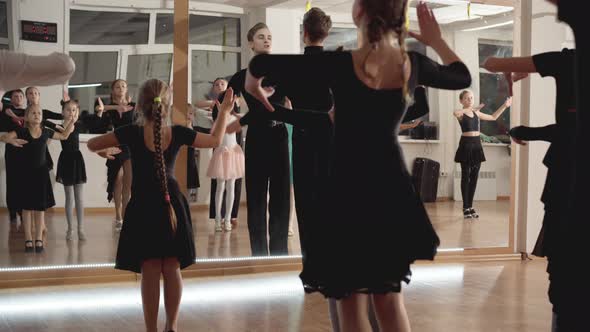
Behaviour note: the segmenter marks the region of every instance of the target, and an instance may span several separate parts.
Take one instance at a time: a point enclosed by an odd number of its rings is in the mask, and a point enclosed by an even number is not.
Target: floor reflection
[[[0,241],[0,267],[11,267],[108,263],[114,262],[118,240],[118,235],[110,213],[88,213],[85,218],[85,230],[88,240],[84,242],[78,241],[75,235],[73,241],[65,241],[66,222],[64,213],[46,213],[48,236],[46,243],[46,252],[39,254],[24,252],[24,234],[10,225],[7,213],[3,211],[0,215],[0,235],[6,241]],[[474,221],[463,220],[460,202],[447,202],[427,203],[426,207],[441,240],[441,248],[472,248],[508,246],[508,219],[509,201],[481,201],[476,204],[481,217]],[[214,222],[208,218],[207,210],[195,209],[192,214],[198,259],[213,258],[250,257],[249,237],[246,220],[246,213],[242,213],[236,228],[229,232],[215,232]],[[288,238],[289,255],[300,255],[300,248],[297,227],[294,226],[294,236]]]

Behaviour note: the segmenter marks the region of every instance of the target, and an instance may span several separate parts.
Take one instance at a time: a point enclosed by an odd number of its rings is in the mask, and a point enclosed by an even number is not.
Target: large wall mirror
[[[42,253],[24,253],[24,239],[19,218],[12,219],[6,205],[8,174],[6,170],[5,145],[0,146],[0,269],[31,268],[92,264],[113,264],[116,253],[120,226],[113,202],[107,200],[107,167],[103,158],[89,152],[85,145],[90,137],[113,129],[96,120],[97,99],[109,104],[113,93],[112,82],[118,79],[125,79],[130,101],[136,102],[139,85],[148,78],[157,78],[169,83],[173,81],[174,1],[133,1],[104,7],[100,1],[82,1],[64,0],[59,10],[49,11],[48,21],[57,22],[62,35],[59,44],[48,47],[44,44],[19,40],[20,20],[38,19],[37,8],[26,3],[0,1],[0,47],[42,54],[55,50],[68,52],[76,63],[76,72],[66,88],[70,97],[79,100],[81,109],[80,150],[85,160],[88,179],[83,189],[85,242],[78,238],[75,212],[72,219],[73,235],[67,241],[64,186],[55,181],[55,168],[50,171],[56,206],[46,212],[46,250]],[[510,107],[495,121],[482,121],[480,137],[486,160],[480,167],[472,205],[479,218],[464,218],[461,184],[464,170],[455,160],[462,129],[452,112],[462,108],[459,91],[453,92],[428,89],[424,92],[431,111],[408,129],[400,132],[400,140],[409,170],[413,173],[416,189],[421,195],[441,240],[441,251],[456,252],[512,248],[512,192],[513,153],[507,132],[515,123]],[[244,0],[189,2],[188,101],[191,105],[192,115],[186,122],[197,131],[206,132],[212,127],[211,101],[224,86],[218,80],[227,81],[247,64],[252,55],[246,40],[246,31],[263,16],[273,33],[274,53],[300,53],[304,47],[300,41],[305,1],[271,1],[272,6],[243,8]],[[468,66],[473,76],[473,84],[469,91],[473,96],[474,105],[485,104],[481,112],[492,114],[505,103],[508,93],[504,76],[487,72],[481,65],[488,56],[513,56],[515,11],[510,1],[471,1],[454,0],[428,0],[443,30],[444,37]],[[236,183],[232,216],[226,218],[230,226],[215,224],[215,200],[217,183],[206,175],[213,152],[210,148],[186,152],[186,164],[177,165],[186,175],[186,194],[191,206],[198,261],[252,257],[244,179]],[[357,33],[350,17],[351,1],[339,2],[318,0],[311,3],[332,15],[334,26],[326,42],[326,49],[353,48],[357,43]],[[301,253],[295,212],[292,201],[289,232],[284,234],[289,250],[281,254],[298,260]],[[59,113],[63,87],[40,88],[42,108]],[[433,51],[413,39],[407,39],[408,49],[438,59]],[[56,165],[62,149],[58,141],[49,144],[49,152]],[[416,1],[410,1],[410,25],[417,28]],[[236,138],[243,147],[247,143],[247,129]],[[5,106],[11,103],[9,94],[3,98]],[[247,105],[240,103],[242,112],[247,112]],[[9,190],[26,190],[18,185]]]

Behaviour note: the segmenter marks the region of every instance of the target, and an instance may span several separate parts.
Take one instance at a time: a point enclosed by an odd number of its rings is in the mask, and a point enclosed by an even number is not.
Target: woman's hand
[[[271,104],[268,99],[275,93],[274,88],[268,87],[264,88],[262,85],[263,77],[256,78],[251,74],[249,70],[247,72],[245,86],[245,90],[258,100],[264,105],[266,109],[272,112],[274,108]]]
[[[98,97],[98,104],[95,108],[95,112],[96,111],[98,116],[101,116],[105,109],[104,103],[100,97]]]
[[[420,29],[419,33],[410,31],[409,34],[412,37],[418,40],[427,46],[431,46],[435,45],[443,40],[441,31],[438,23],[431,9],[424,2],[420,2],[417,7],[417,11],[418,21]]]
[[[293,109],[292,103],[288,97],[285,97],[285,100],[284,107],[290,110],[294,110]]]
[[[66,88],[63,89],[62,98],[63,102],[68,102],[70,99],[69,94]]]
[[[508,97],[505,102],[504,105],[504,107],[508,108],[511,107],[512,103],[512,97]]]
[[[24,145],[28,143],[28,141],[14,137],[15,138],[10,137],[6,139],[6,143],[9,144],[13,145],[13,146],[22,148]]]
[[[228,88],[225,93],[224,98],[221,104],[216,100],[215,102],[221,114],[221,112],[228,114],[234,109],[235,104],[235,100],[236,98],[234,94],[233,88]]]
[[[110,160],[114,160],[115,159],[115,155],[121,153],[122,151],[120,148],[116,147],[112,147],[104,150],[98,151],[97,154],[102,157]]]
[[[527,142],[523,140],[518,139],[514,137],[511,137],[512,141],[516,143],[517,144],[524,146],[528,145],[527,144]]]

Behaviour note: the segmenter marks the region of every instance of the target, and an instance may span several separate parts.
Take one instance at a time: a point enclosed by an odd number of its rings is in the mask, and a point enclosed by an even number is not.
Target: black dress
[[[16,199],[16,204],[18,208],[24,210],[43,211],[55,205],[53,190],[47,165],[46,153],[48,140],[53,137],[54,131],[47,128],[43,128],[40,137],[36,138],[32,137],[28,128],[17,128],[16,131],[18,139],[26,140],[28,143],[21,148],[16,148],[17,159],[22,162],[17,165],[19,169],[18,189],[15,191]]]
[[[130,150],[126,145],[122,144],[118,147],[122,150],[119,154],[114,155],[114,159],[109,159],[106,161],[107,171],[107,199],[110,203],[114,195],[114,190],[117,176],[124,162],[130,158]],[[134,120],[135,112],[135,103],[132,102],[127,105],[134,107],[132,111],[125,112],[120,115],[118,111],[112,110],[104,111],[101,118],[98,118],[95,114],[95,119],[101,128],[109,129],[111,128],[116,129],[120,127],[132,124]],[[108,106],[118,106],[118,104],[109,101]],[[98,105],[98,101],[96,101],[94,106]]]
[[[168,181],[168,187],[172,205],[177,219],[177,229],[175,234],[172,233],[166,203],[155,171],[154,160],[154,153],[147,148],[144,139],[144,127],[135,125],[116,128],[114,132],[120,145],[127,145],[131,153],[133,175],[132,179],[131,198],[126,209],[123,226],[120,235],[116,260],[116,268],[141,273],[141,263],[147,259],[173,257],[177,257],[182,269],[194,263],[196,257],[190,210],[187,200],[182,193],[174,176],[174,169],[177,155],[182,145],[192,145],[197,133],[183,126],[172,126],[172,139],[169,146],[164,152]]]
[[[6,178],[6,198],[7,206],[10,211],[20,211],[18,193],[19,189],[22,184],[19,180],[23,177],[21,168],[22,160],[22,155],[15,153],[20,149],[8,144],[5,147],[5,164],[7,177]],[[1,131],[11,132],[23,128],[16,124],[3,110],[0,114],[2,126]],[[62,115],[47,110],[43,110],[43,125],[51,129],[55,129],[55,124],[45,119],[58,119]],[[14,114],[19,117],[23,117],[26,109],[16,108],[10,105],[5,105],[4,110],[11,109]],[[53,161],[49,152],[48,148],[46,148],[45,155],[45,160],[46,166],[49,170],[53,169]]]
[[[298,88],[294,82],[304,85],[309,78],[324,80],[333,92],[336,112],[334,128],[334,147],[330,183],[321,194],[325,203],[321,227],[314,228],[316,234],[307,234],[309,240],[319,244],[307,247],[322,249],[309,251],[300,276],[307,291],[318,291],[329,297],[342,298],[356,292],[380,293],[401,291],[401,280],[409,281],[411,263],[419,259],[433,259],[440,241],[433,228],[422,202],[413,187],[397,137],[399,126],[407,107],[401,89],[381,90],[370,89],[355,75],[352,55],[348,52],[327,52],[319,55],[259,55],[252,60],[249,69],[255,77],[265,76],[280,85],[285,81],[290,89]],[[468,87],[472,80],[464,63],[457,62],[444,67],[417,53],[409,52],[412,70],[408,86],[410,92],[419,84],[436,88],[459,89]],[[264,113],[269,117],[302,126],[324,125],[329,120],[326,113],[288,111],[276,105],[277,111]],[[355,151],[355,158],[351,158],[351,147],[363,147]],[[291,94],[287,88],[285,95]]]
[[[62,150],[59,157],[58,162],[56,176],[56,181],[63,184],[65,186],[69,186],[86,183],[87,179],[84,160],[79,148],[79,127],[77,123],[74,131],[69,136],[67,140],[62,140],[61,142]]]

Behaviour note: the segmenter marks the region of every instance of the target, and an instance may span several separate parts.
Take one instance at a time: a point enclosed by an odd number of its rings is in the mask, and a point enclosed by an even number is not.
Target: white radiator
[[[497,191],[496,170],[483,170],[479,172],[479,177],[475,194],[474,199],[475,201],[484,200],[497,200]],[[460,168],[455,170],[454,177],[454,201],[462,201],[461,186],[461,172]]]

